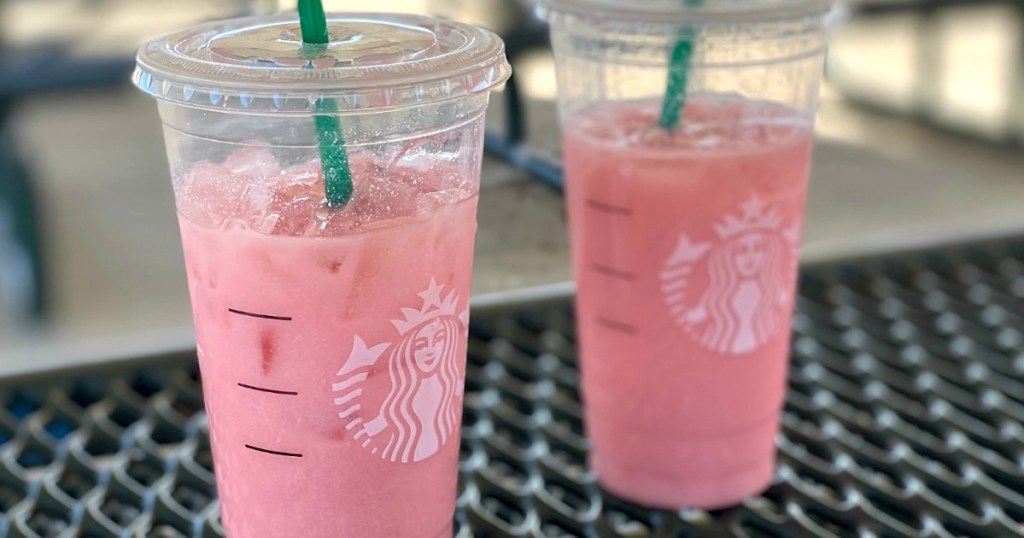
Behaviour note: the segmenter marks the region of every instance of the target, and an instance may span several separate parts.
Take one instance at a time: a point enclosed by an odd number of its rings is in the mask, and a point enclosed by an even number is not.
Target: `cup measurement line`
[[[262,319],[278,321],[291,321],[294,319],[292,317],[284,316],[279,316],[256,313],[244,311],[232,308],[230,308],[227,310],[231,313],[244,316]]]
[[[237,385],[243,388],[255,391],[267,393],[281,395],[297,396],[299,392],[293,391],[289,391],[272,389],[261,387],[259,387],[239,382]]]
[[[609,330],[610,330],[630,335],[636,335],[638,331],[636,326],[626,323],[614,320],[601,316],[596,316],[595,320],[597,324]]]
[[[633,216],[633,210],[627,207],[617,205],[589,198],[585,202],[588,208],[597,211],[618,216],[629,217]]]
[[[279,451],[272,450],[254,446],[249,444],[245,444],[244,446],[249,449],[258,452],[274,455],[288,457],[298,458],[302,458],[303,454],[299,453],[295,453]]]
[[[607,277],[631,282],[635,280],[635,275],[633,272],[621,270],[616,268],[601,264],[592,262],[590,265],[590,269],[596,273]]]

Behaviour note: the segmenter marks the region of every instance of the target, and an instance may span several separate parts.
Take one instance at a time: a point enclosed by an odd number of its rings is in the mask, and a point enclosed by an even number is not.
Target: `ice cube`
[[[276,175],[281,171],[281,165],[268,147],[257,145],[259,143],[252,143],[233,153],[226,158],[222,166],[233,174],[257,177],[268,177]]]
[[[244,214],[239,216],[244,218],[252,228],[265,234],[301,235],[316,225],[313,212],[324,196],[318,165],[306,164],[282,170],[272,176],[257,176],[251,177],[247,188]]]
[[[268,148],[253,145],[236,152],[219,164],[200,162],[181,181],[183,212],[197,222],[214,226],[234,221],[262,234],[301,236],[330,236],[399,225],[405,221],[427,217],[441,209],[471,195],[472,191],[459,184],[465,181],[456,164],[433,161],[420,153],[415,163],[400,158],[383,163],[380,157],[369,152],[350,155],[350,168],[354,185],[353,198],[343,207],[327,208],[322,170],[318,160],[283,169]],[[410,156],[416,153],[415,145],[409,145],[400,155]]]
[[[463,189],[454,188],[441,191],[424,193],[420,194],[416,199],[417,207],[417,216],[424,217],[428,217],[439,211],[443,208],[457,203],[460,201],[470,197],[471,193]]]
[[[222,166],[206,161],[202,161],[195,164],[182,180],[180,187],[180,195],[178,201],[179,211],[193,222],[205,226],[218,226],[228,217],[236,213],[242,203],[246,190],[246,181],[234,175]]]
[[[277,218],[271,233],[278,235],[290,235],[295,236],[308,235],[317,231],[319,222],[315,214],[321,203],[322,196],[291,196],[284,194],[278,194],[276,208]]]

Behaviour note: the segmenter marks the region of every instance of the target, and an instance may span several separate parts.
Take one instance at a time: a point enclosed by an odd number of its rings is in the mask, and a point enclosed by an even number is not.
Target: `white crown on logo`
[[[398,331],[403,335],[428,320],[444,316],[457,316],[456,311],[458,299],[454,290],[442,299],[441,295],[445,286],[438,285],[432,278],[428,289],[418,294],[423,300],[423,305],[421,309],[409,308],[401,308],[404,319],[391,321]]]
[[[735,236],[750,231],[760,230],[777,231],[782,223],[783,217],[774,209],[765,210],[767,205],[755,195],[741,206],[742,216],[727,215],[721,223],[713,226],[717,234],[723,239]]]

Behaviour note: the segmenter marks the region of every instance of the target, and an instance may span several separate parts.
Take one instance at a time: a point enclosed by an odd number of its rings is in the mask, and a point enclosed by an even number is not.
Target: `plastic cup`
[[[772,2],[708,1],[702,6],[689,6],[680,0],[646,0],[629,3],[607,0],[541,0],[541,12],[550,22],[558,73],[568,204],[577,295],[576,301],[586,427],[593,444],[589,461],[603,487],[626,499],[662,508],[715,508],[731,505],[766,488],[773,476],[776,438],[784,392],[799,245],[830,2],[823,0],[777,0]],[[693,52],[688,68],[685,111],[677,129],[658,127],[672,56],[681,35],[693,40]]]
[[[486,106],[489,92],[510,74],[499,37],[465,24],[407,15],[330,15],[330,44],[303,47],[298,20],[293,15],[239,19],[199,26],[151,41],[139,51],[136,84],[159,100],[186,261],[223,524],[229,536],[257,538],[451,536],[455,506],[471,270]],[[326,207],[314,115],[328,113],[340,118],[356,194],[342,209]]]

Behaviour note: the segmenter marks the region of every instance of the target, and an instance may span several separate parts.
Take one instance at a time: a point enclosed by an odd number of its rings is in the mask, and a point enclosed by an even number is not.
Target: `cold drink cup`
[[[541,0],[541,12],[550,22],[557,67],[574,269],[578,286],[577,311],[586,429],[593,443],[590,462],[602,486],[624,498],[654,506],[715,508],[730,505],[764,489],[772,479],[780,411],[783,401],[796,273],[829,3],[816,0],[753,2],[708,0],[702,6],[681,1]],[[685,108],[676,127],[660,125],[671,71],[683,69]],[[679,64],[681,46],[693,50],[688,64]]]
[[[510,75],[500,38],[472,26],[423,17],[396,15],[329,16],[330,44],[304,47],[295,14],[268,18],[241,19],[203,25],[154,40],[139,51],[136,84],[159,100],[186,261],[223,524],[229,536],[242,538],[451,536],[456,490],[471,271],[483,140],[483,116],[490,91]],[[320,155],[325,133],[316,116],[337,118],[335,148],[342,143],[355,191],[343,207],[328,207]]]

